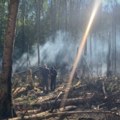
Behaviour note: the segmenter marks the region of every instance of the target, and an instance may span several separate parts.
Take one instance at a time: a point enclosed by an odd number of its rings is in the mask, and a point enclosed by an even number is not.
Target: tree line
[[[0,3],[0,50],[0,54],[2,62],[2,72],[0,78],[0,117],[3,118],[12,116],[12,108],[11,87],[11,83],[12,63],[18,59],[25,53],[31,54],[34,52],[32,48],[35,44],[38,44],[37,48],[38,52],[38,56],[40,51],[39,44],[41,45],[45,43],[48,36],[52,36],[54,42],[54,36],[57,31],[66,31],[68,32],[77,39],[82,35],[90,15],[90,10],[91,12],[93,4],[92,0],[38,0],[32,1],[34,0],[20,0],[11,0],[9,1],[5,0],[1,0]],[[118,69],[117,67],[120,59],[118,55],[119,53],[119,38],[120,26],[119,22],[120,14],[118,11],[120,10],[120,5],[119,1],[115,0],[106,0],[107,2],[102,4],[100,8],[99,12],[96,18],[92,29],[90,35],[94,39],[96,38],[104,43],[107,43],[108,50],[107,53],[107,72],[113,70],[113,73],[116,74]],[[94,52],[90,46],[88,51],[90,51],[92,55]],[[38,57],[38,64],[40,64],[40,58]],[[104,50],[103,52],[101,48],[101,54],[104,54]],[[99,41],[95,41],[94,44],[97,42]],[[16,28],[16,35],[15,33]],[[15,45],[14,43],[15,40]],[[12,58],[13,55],[13,60]]]

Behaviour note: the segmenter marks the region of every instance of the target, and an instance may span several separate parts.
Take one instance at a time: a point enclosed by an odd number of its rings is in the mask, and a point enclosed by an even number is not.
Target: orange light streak
[[[64,94],[63,99],[61,105],[62,106],[66,105],[65,104],[65,101],[68,96],[69,90],[71,86],[72,80],[76,69],[80,59],[81,59],[82,54],[86,43],[87,39],[88,36],[92,25],[96,14],[101,2],[101,0],[95,0],[95,2],[91,15],[90,19],[87,26],[84,34],[80,44],[79,47],[78,52],[74,60],[73,67],[69,77],[68,82],[66,89],[66,93]]]

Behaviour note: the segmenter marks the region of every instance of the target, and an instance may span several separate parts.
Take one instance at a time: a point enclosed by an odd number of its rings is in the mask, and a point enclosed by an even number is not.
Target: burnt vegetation
[[[100,4],[87,35],[85,33],[87,26],[92,15],[95,1],[91,0],[17,0],[10,0],[10,3],[6,0],[0,0],[0,52],[0,74],[0,119],[21,120],[73,120],[120,120],[120,55],[120,25],[119,21],[120,17],[120,4],[119,0],[103,0]],[[74,64],[80,51],[82,51],[77,64]],[[57,71],[55,78],[52,72],[53,67]],[[53,89],[51,89],[51,77],[54,81]],[[82,48],[81,46],[83,39],[85,43]],[[45,65],[47,70],[48,74],[45,73]],[[44,73],[45,78],[42,77]]]
[[[61,79],[58,75],[57,80],[57,87],[54,91],[46,93],[43,92],[40,83],[41,79],[40,74],[41,69],[39,68],[37,69],[33,68],[32,78],[34,82],[34,88],[30,86],[28,81],[27,83],[26,79],[27,75],[26,72],[22,73],[17,73],[14,79],[13,85],[15,85],[13,88],[13,98],[15,110],[17,111],[18,119],[24,118],[25,119],[67,119],[74,119],[83,120],[83,119],[87,120],[91,119],[96,120],[107,120],[111,119],[112,120],[116,119],[116,120],[120,118],[119,113],[120,105],[119,101],[120,97],[120,89],[119,84],[120,78],[116,76],[104,77],[87,77],[76,79],[76,77],[73,78],[73,82],[69,90],[68,98],[64,100],[63,97],[67,90],[66,85],[67,87],[67,75],[64,75],[63,79]],[[65,105],[61,107],[61,102],[65,101]]]

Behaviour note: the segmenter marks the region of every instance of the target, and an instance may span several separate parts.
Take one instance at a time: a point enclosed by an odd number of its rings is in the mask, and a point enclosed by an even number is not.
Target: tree
[[[6,0],[2,1],[4,0],[0,1],[0,51],[4,50],[3,49],[3,39],[5,38],[3,38],[5,31],[4,33],[6,26],[6,21],[7,23],[6,18],[7,10],[6,9],[7,7]],[[2,57],[2,52],[0,52],[0,58]],[[0,59],[0,60],[1,60],[2,59]]]
[[[0,80],[0,119],[11,117],[12,117],[12,105],[11,88],[11,82],[12,66],[12,57],[14,41],[14,37],[16,22],[17,12],[18,10],[19,0],[10,0],[9,7],[8,21],[7,26],[5,37],[4,44],[3,54],[2,69],[2,74]]]
[[[41,31],[40,32],[41,25],[41,21],[40,17],[41,19],[42,8],[43,4],[43,0],[39,1],[41,0],[36,0],[36,26],[37,30],[36,35],[37,39],[36,37],[37,41],[37,45],[38,59],[38,67],[40,64],[40,41],[41,33],[40,35]]]

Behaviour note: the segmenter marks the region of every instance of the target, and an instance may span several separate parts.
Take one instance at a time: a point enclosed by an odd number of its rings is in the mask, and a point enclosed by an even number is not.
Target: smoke
[[[77,51],[77,43],[74,39],[69,33],[59,31],[55,34],[54,39],[52,38],[54,37],[51,37],[47,38],[46,43],[42,46],[40,46],[40,58],[41,64],[53,64],[58,66],[64,64],[70,64],[68,65],[72,64],[73,60],[74,57]],[[37,59],[38,61],[37,54],[37,50],[35,50],[35,55],[30,58],[32,66],[33,64],[37,64]]]
[[[71,66],[73,62],[73,60],[77,52],[77,45],[78,41],[68,33],[66,32],[58,31],[57,33],[56,31],[55,37],[51,36],[45,40],[48,41],[43,45],[41,45],[39,46],[40,50],[40,61],[41,65],[46,64],[50,65],[54,65],[58,67],[62,67],[64,69],[69,69]],[[27,53],[23,54],[23,56],[15,63],[13,69],[14,67],[14,71],[20,67],[20,66],[23,67],[27,67],[29,62],[30,68],[32,66],[37,66],[38,64],[38,54],[37,45],[34,45],[33,49],[35,50],[34,55],[29,56],[29,61],[27,59]]]
[[[70,70],[71,67],[73,63],[75,57],[77,53],[77,49],[80,41],[80,39],[75,39],[70,33],[66,32],[59,31],[53,36],[55,37],[51,36],[46,39],[47,42],[43,45],[39,46],[40,50],[40,61],[41,65],[46,64],[50,65],[49,66],[53,65],[58,67],[61,70],[59,71],[65,72],[66,70]],[[35,50],[34,55],[29,56],[29,62],[27,59],[27,53],[23,54],[23,55],[14,65],[14,71],[19,68],[20,68],[20,65],[22,69],[23,68],[28,67],[28,62],[30,66],[37,66],[38,64],[38,54],[37,45],[34,45],[33,49]],[[88,40],[88,46],[87,44],[88,52],[87,50],[86,62],[88,63],[88,67],[91,59],[93,62],[97,61],[96,60],[94,52],[92,57],[93,58],[91,58],[89,49],[89,41],[91,40]],[[91,50],[94,51],[99,51],[99,47],[102,47],[99,45],[96,46],[100,46],[95,50]],[[96,42],[92,42],[93,46],[92,47],[94,47],[95,43]],[[86,61],[84,60],[86,59],[82,60],[81,61]],[[84,62],[82,62],[83,65]],[[93,49],[95,48],[91,48]]]
[[[81,37],[77,38],[73,37],[70,33],[66,32],[59,31],[53,36],[55,37],[51,36],[46,39],[47,42],[43,45],[39,46],[40,48],[40,65],[47,64],[48,64],[49,68],[52,64],[53,65],[60,69],[60,71],[65,72],[65,70],[70,70],[71,67],[73,63],[75,57],[77,53],[77,50],[80,40]],[[104,41],[107,41],[102,39],[102,40],[98,37],[92,36],[94,37],[88,37],[87,44],[87,55],[83,57],[82,58],[81,62],[80,61],[79,65],[82,64],[82,65],[84,69],[87,63],[87,69],[90,68],[89,70],[96,73],[97,71],[101,73],[102,75],[106,73],[107,67],[107,63],[108,47],[108,41],[106,42]],[[34,45],[33,49],[35,50],[34,55],[29,56],[29,61],[27,59],[27,53],[23,54],[23,55],[14,65],[14,70],[18,69],[20,65],[21,66],[25,68],[26,66],[27,68],[28,62],[29,62],[30,67],[33,66],[37,66],[38,64],[38,58],[37,45]],[[82,68],[80,65],[79,68],[79,69],[83,69]],[[117,47],[117,49],[119,45],[118,43]],[[85,65],[83,65],[84,63]],[[99,71],[98,69],[99,67]]]

